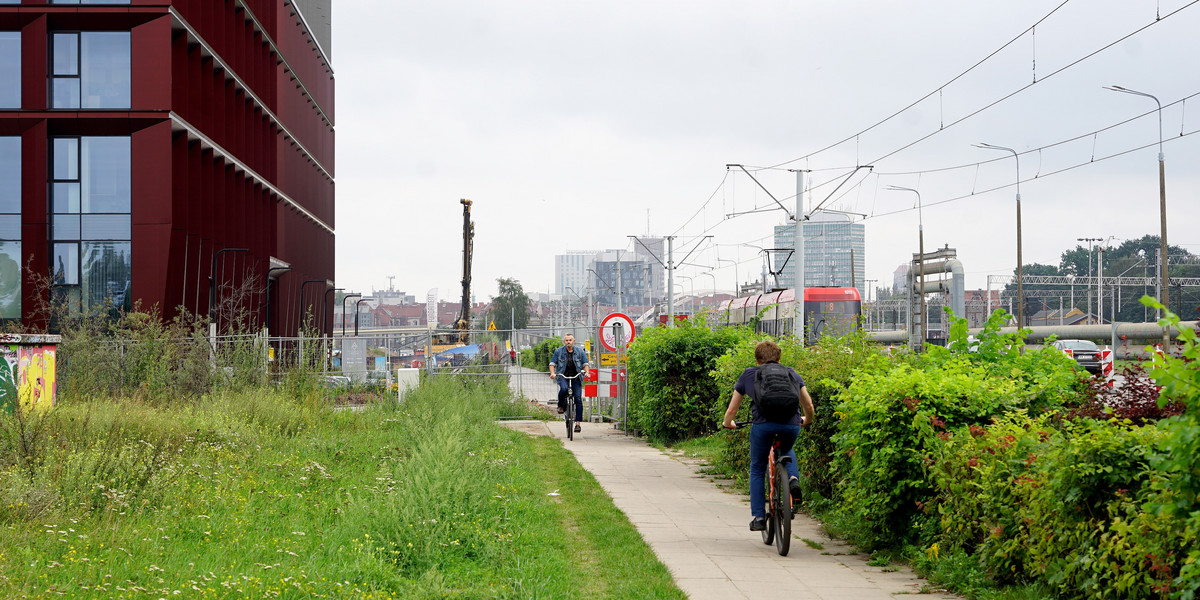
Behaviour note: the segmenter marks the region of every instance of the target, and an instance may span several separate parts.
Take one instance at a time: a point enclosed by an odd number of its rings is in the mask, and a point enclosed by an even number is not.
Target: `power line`
[[[935,95],[941,93],[945,88],[974,70],[1023,37],[1067,4],[1071,0],[1065,0],[1032,25],[973,65],[937,88],[901,109],[864,129],[840,141],[803,156],[767,167],[769,169],[779,168],[799,161],[807,159],[857,138],[893,119]]]
[[[1100,158],[1093,158],[1089,161],[1062,168],[1039,176],[1039,178],[1048,177],[1128,154],[1144,149],[1157,147],[1158,141],[1135,147]],[[973,190],[971,193],[933,202],[924,202],[923,207],[935,206],[1003,189],[1015,184],[1010,183],[983,190]],[[868,219],[892,215],[910,211],[916,209],[910,208],[874,214],[868,217]],[[1200,129],[1184,133],[1179,136],[1165,141],[1171,141],[1199,133]]]

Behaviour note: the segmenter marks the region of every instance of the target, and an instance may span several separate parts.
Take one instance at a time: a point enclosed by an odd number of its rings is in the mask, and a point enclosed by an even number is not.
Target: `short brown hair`
[[[758,363],[762,364],[770,362],[778,362],[781,357],[781,349],[777,344],[769,340],[758,343],[755,349],[755,358]]]

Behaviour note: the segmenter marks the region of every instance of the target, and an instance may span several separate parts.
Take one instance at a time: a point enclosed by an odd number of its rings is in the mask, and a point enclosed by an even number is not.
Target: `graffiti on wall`
[[[10,414],[18,403],[17,376],[19,369],[19,353],[17,344],[0,344],[0,410]]]
[[[0,409],[11,413],[18,405],[23,412],[33,410],[45,410],[54,406],[56,399],[56,345],[32,345],[2,344],[0,348]]]

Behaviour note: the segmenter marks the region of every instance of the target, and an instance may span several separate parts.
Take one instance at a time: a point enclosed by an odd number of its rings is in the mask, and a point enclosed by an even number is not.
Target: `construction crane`
[[[470,214],[472,201],[464,198],[459,200],[463,207],[463,267],[461,312],[460,317],[456,322],[455,328],[458,332],[459,342],[463,344],[469,344],[470,316],[470,295],[471,269],[473,249],[474,226]]]

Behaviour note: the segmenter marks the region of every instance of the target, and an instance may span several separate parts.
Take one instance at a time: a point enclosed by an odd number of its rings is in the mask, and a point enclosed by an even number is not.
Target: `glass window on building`
[[[52,218],[52,277],[58,300],[64,301],[74,310],[101,310],[131,307],[131,141],[129,137],[59,137],[52,140],[51,196]]]
[[[17,136],[2,136],[0,140],[0,319],[20,319],[21,313],[21,138]]]
[[[126,5],[130,4],[130,0],[51,0],[50,4],[91,5]],[[0,0],[0,4],[4,3],[4,1]],[[11,3],[20,3],[18,1]]]
[[[56,32],[51,37],[51,107],[60,109],[83,108],[87,109],[110,108],[131,108],[131,41],[129,32]]]
[[[14,31],[0,31],[0,108],[21,108],[21,33]]]

